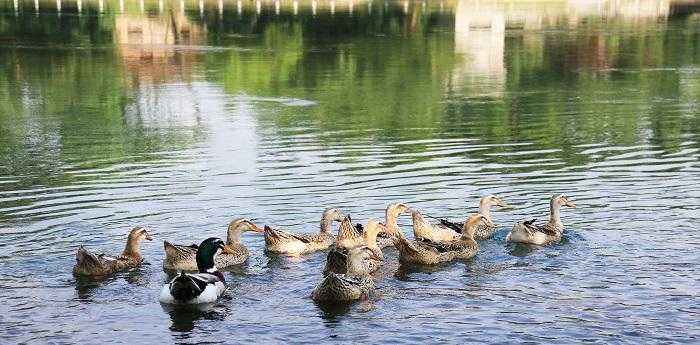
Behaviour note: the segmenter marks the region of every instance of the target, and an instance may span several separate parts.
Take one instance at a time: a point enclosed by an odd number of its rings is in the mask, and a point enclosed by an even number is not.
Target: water
[[[4,343],[60,343],[342,342],[449,342],[640,343],[698,342],[700,213],[700,18],[697,3],[658,1],[442,2],[290,1],[274,2],[232,1],[59,1],[22,1],[0,4],[0,332]],[[515,207],[493,213],[500,227],[474,260],[431,268],[399,267],[393,249],[376,279],[378,291],[370,300],[332,309],[317,307],[308,296],[322,275],[323,253],[292,259],[264,255],[261,236],[243,236],[253,254],[245,267],[226,273],[231,289],[213,309],[201,312],[164,310],[155,300],[167,276],[162,270],[162,239],[189,244],[210,236],[224,236],[226,222],[238,216],[301,231],[316,231],[321,210],[337,205],[358,221],[381,216],[388,202],[403,201],[430,214],[459,219],[476,210],[478,197],[496,193]],[[159,240],[141,246],[148,265],[101,281],[77,280],[70,274],[78,244],[116,255],[122,250],[127,230],[136,224],[151,227]],[[539,248],[506,245],[503,240],[513,222],[528,218],[546,219],[548,196],[563,191],[580,206],[562,211],[567,233],[560,244]],[[410,219],[403,217],[400,225],[410,234]]]

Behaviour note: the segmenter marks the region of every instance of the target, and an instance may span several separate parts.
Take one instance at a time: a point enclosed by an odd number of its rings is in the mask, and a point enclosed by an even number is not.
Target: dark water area
[[[0,337],[3,343],[273,343],[278,342],[401,343],[432,342],[469,343],[695,343],[699,342],[700,291],[700,5],[693,2],[657,1],[249,1],[19,0],[0,3]],[[432,215],[461,219],[477,210],[479,196],[495,193],[514,207],[492,213],[500,228],[473,260],[430,267],[399,266],[395,249],[385,250],[386,263],[375,277],[377,292],[368,300],[345,306],[318,306],[309,297],[321,276],[325,253],[293,258],[266,255],[259,235],[243,235],[252,255],[244,266],[225,273],[230,287],[218,304],[206,310],[165,310],[156,299],[168,276],[162,269],[163,240],[191,244],[211,236],[225,237],[226,224],[235,217],[248,217],[261,224],[308,232],[317,231],[321,210],[334,205],[361,222],[382,216],[387,203],[401,201]],[[78,245],[115,255],[122,251],[128,230],[138,224],[155,231],[158,240],[142,244],[145,266],[101,280],[76,279],[71,273]],[[504,243],[512,223],[529,218],[547,219],[549,196],[566,192],[579,206],[561,212],[566,231],[562,243],[539,248]],[[410,216],[399,218],[403,231],[411,238]]]

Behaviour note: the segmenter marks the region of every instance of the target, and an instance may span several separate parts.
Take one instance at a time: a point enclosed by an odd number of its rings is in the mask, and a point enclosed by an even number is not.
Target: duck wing
[[[166,256],[180,257],[180,256],[196,254],[198,246],[193,244],[188,246],[184,245],[179,245],[173,244],[167,241],[164,241],[164,249],[166,253]]]
[[[90,270],[95,269],[99,269],[104,268],[103,260],[100,260],[100,256],[90,252],[81,245],[78,249],[76,255],[76,267],[83,267]]]
[[[424,239],[416,243],[418,244],[424,248],[430,250],[436,251],[438,253],[445,253],[450,251],[451,249],[450,242],[434,242],[427,240]]]
[[[558,229],[549,223],[545,223],[547,224],[540,225],[536,227],[538,231],[543,233],[549,236],[557,236],[558,234]]]
[[[311,242],[309,235],[303,234],[295,234],[280,230],[273,229],[265,225],[264,233],[266,242],[271,243],[269,242],[292,241],[297,240],[307,244]]]
[[[458,233],[462,233],[462,231],[464,223],[458,222],[452,222],[446,219],[440,219],[440,225],[441,225],[457,232]]]

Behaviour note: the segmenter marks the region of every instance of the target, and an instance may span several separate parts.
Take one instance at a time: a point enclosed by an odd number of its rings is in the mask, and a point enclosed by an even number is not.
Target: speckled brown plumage
[[[126,246],[122,254],[114,257],[101,254],[95,254],[90,252],[82,246],[79,247],[76,254],[76,263],[73,269],[73,273],[77,275],[90,276],[102,276],[110,274],[139,266],[143,262],[143,258],[140,253],[140,244],[143,239],[149,240],[153,239],[143,227],[135,227],[129,233]]]

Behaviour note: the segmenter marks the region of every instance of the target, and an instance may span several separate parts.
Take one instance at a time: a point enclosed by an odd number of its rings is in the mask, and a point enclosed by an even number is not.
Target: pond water
[[[79,343],[400,342],[429,342],[638,343],[699,342],[700,230],[700,6],[689,1],[389,1],[339,0],[299,1],[13,0],[0,3],[0,234],[0,335],[5,343]],[[317,230],[320,212],[335,205],[359,221],[382,217],[386,204],[400,200],[429,214],[459,219],[476,210],[479,196],[496,193],[515,207],[492,214],[500,227],[473,260],[430,268],[398,266],[395,250],[386,250],[387,262],[375,278],[378,288],[370,300],[332,309],[316,306],[308,296],[321,277],[324,253],[293,259],[264,255],[261,235],[244,235],[252,254],[247,264],[226,274],[231,287],[214,309],[203,311],[165,311],[157,302],[158,291],[168,277],[162,269],[162,239],[190,244],[210,236],[224,236],[227,222],[242,215],[263,224],[309,232]],[[148,265],[98,281],[77,279],[70,273],[78,245],[117,255],[123,247],[126,233],[134,225],[146,225],[158,238],[141,246]],[[562,243],[540,248],[506,245],[505,237],[514,222],[529,218],[547,219],[549,196],[566,192],[580,207],[562,211],[566,232]],[[406,235],[411,233],[409,216],[399,221]]]

